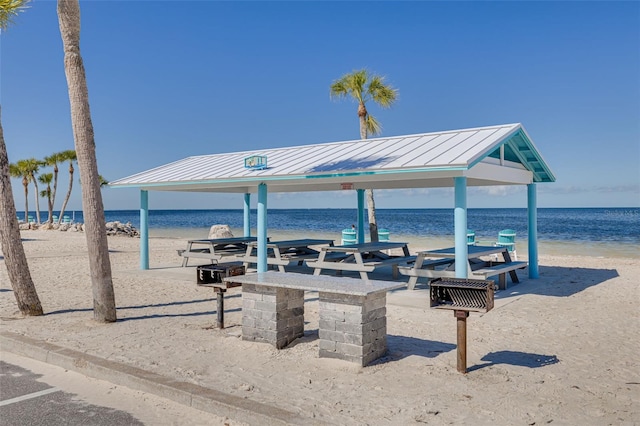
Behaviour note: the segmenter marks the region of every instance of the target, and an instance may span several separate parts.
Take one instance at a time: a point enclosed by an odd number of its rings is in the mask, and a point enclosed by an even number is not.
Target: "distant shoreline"
[[[604,257],[637,259],[640,254],[640,246],[633,244],[624,244],[605,242],[573,241],[554,241],[539,239],[538,255]],[[399,234],[390,237],[394,241],[401,240],[408,243],[411,251],[448,247],[454,244],[453,235],[444,237],[438,236],[411,236]],[[201,238],[206,238],[208,229],[194,228],[150,228],[149,233],[150,238],[171,238],[181,240]],[[333,233],[322,232],[269,229],[269,237],[275,240],[303,238],[333,239],[336,244],[340,244],[341,233],[337,232]],[[516,245],[518,256],[525,259],[528,257],[528,244],[526,238],[520,238]],[[236,236],[243,235],[243,230],[239,228],[231,228],[232,233]],[[489,240],[480,237],[480,244],[492,244]],[[254,228],[251,235],[257,235]]]

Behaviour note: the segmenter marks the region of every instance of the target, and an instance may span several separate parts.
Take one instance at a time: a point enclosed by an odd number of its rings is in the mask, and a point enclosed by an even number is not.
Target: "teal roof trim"
[[[138,183],[132,184],[120,184],[115,188],[134,188],[173,187],[214,184],[222,185],[227,184],[243,184],[259,182],[266,182],[307,179],[319,179],[366,176],[405,173],[444,171],[462,171],[467,170],[467,167],[428,167],[424,168],[407,170],[382,170],[376,171],[354,172],[335,173],[316,175],[290,176],[272,176],[246,177],[239,179],[194,180],[193,181],[173,182],[151,183],[142,184]]]
[[[507,135],[500,141],[498,141],[496,148],[487,154],[477,159],[468,166],[470,168],[487,157],[500,159],[500,147],[504,146],[504,160],[522,164],[525,168],[533,173],[533,181],[537,183],[542,182],[555,182],[555,177],[523,128],[519,125],[514,131]]]

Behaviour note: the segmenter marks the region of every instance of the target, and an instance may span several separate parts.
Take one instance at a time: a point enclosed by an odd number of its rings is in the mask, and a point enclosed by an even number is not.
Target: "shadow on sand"
[[[448,343],[406,336],[392,335],[387,335],[387,346],[388,350],[386,355],[376,360],[372,364],[379,364],[393,362],[411,356],[419,356],[425,358],[434,358],[438,356],[442,353],[448,352],[456,349],[456,345]]]
[[[541,266],[539,269],[539,279],[528,279],[526,270],[517,273],[522,281],[517,284],[512,284],[508,278],[508,289],[496,293],[495,298],[498,299],[527,294],[534,294],[557,297],[567,297],[573,295],[593,286],[601,284],[609,280],[619,277],[617,270],[613,269],[603,269],[571,267],[547,266]]]
[[[382,364],[396,361],[411,356],[419,356],[425,358],[434,358],[442,353],[451,351],[456,349],[456,345],[447,343],[404,336],[392,335],[387,335],[387,354],[368,365]],[[312,341],[319,339],[319,329],[304,329],[304,336],[293,341],[287,348],[292,348],[299,344]]]
[[[482,361],[487,361],[487,363],[478,365],[471,366],[466,370],[469,372],[499,364],[506,364],[531,368],[537,368],[559,363],[559,359],[554,355],[547,355],[528,353],[513,351],[499,351],[490,353],[481,358]]]
[[[115,308],[119,311],[130,309],[140,309],[162,307],[174,306],[201,303],[211,303],[216,301],[215,297],[214,298],[201,299],[185,301],[165,303],[131,306],[118,306]],[[163,317],[164,316],[169,317],[192,316],[205,314],[205,313],[184,313],[186,314],[156,314],[131,318],[124,318],[123,320],[151,318]],[[53,311],[46,314],[47,315],[63,314],[77,312],[84,312],[93,311],[93,308],[82,308],[78,309],[69,309]],[[229,298],[234,298],[241,297],[241,293],[232,295],[225,296],[225,300]],[[207,314],[215,313],[215,310],[206,313]],[[225,312],[230,312],[234,310],[225,310]]]

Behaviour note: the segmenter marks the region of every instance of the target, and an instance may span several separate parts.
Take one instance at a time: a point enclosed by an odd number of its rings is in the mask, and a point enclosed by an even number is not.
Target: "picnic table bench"
[[[489,276],[499,276],[499,281],[498,288],[502,290],[507,288],[506,277],[506,273],[509,273],[513,283],[518,283],[519,280],[515,271],[518,269],[522,269],[527,267],[527,262],[523,261],[513,261],[509,262],[491,262],[479,269],[472,270],[472,274],[475,276],[479,276],[486,280]]]
[[[386,338],[386,292],[403,287],[404,283],[349,278],[269,271],[227,278],[223,280],[242,283],[242,340],[266,342],[274,345],[277,349],[282,349],[298,338],[304,336],[304,291],[316,291],[319,295],[319,356],[347,360],[364,366],[385,354],[387,349]]]
[[[343,271],[354,271],[359,272],[362,279],[368,279],[368,273],[373,271],[382,266],[391,265],[393,272],[393,277],[398,278],[398,265],[411,263],[416,260],[416,256],[410,256],[407,243],[401,242],[370,242],[366,243],[325,247],[321,247],[320,255],[316,261],[307,261],[307,266],[314,268],[314,275],[319,275],[323,269],[335,270],[339,274]],[[402,249],[404,255],[400,256],[393,256],[383,253],[392,249]],[[330,254],[340,254],[339,258],[331,258]]]
[[[189,258],[197,258],[210,260],[213,264],[225,257],[232,257],[243,254],[246,250],[246,244],[258,239],[255,237],[232,237],[230,238],[206,239],[201,239],[189,240],[185,250],[178,250],[178,254],[183,258],[182,264],[183,268],[187,266]]]

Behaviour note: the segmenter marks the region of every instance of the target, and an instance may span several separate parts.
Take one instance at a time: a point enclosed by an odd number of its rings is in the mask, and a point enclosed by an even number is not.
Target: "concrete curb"
[[[292,412],[265,404],[190,383],[178,381],[158,374],[63,347],[10,332],[0,332],[2,350],[74,371],[89,377],[108,381],[115,384],[163,397],[187,406],[234,420],[250,424],[271,425],[299,425],[320,424],[309,418],[304,418]]]

